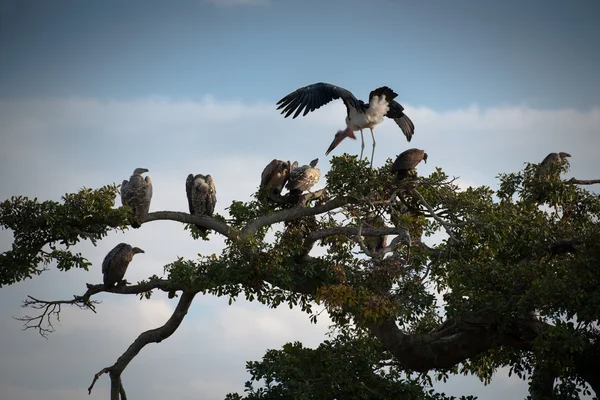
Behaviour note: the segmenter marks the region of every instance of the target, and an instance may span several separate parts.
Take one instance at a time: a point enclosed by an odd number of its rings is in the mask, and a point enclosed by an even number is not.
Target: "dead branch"
[[[108,372],[111,380],[111,400],[126,400],[125,392],[122,384],[121,377],[122,373],[128,365],[147,344],[152,343],[159,343],[172,335],[180,325],[188,311],[197,292],[190,292],[184,291],[175,310],[167,322],[161,327],[143,332],[118,359],[112,366],[106,368],[95,374],[92,383],[88,389],[89,395],[95,383],[101,375]]]
[[[166,292],[173,290],[182,290],[168,280],[154,279],[147,282],[136,285],[125,286],[121,285],[108,289],[102,284],[95,285],[87,284],[87,291],[81,296],[76,295],[70,300],[62,300],[48,301],[35,298],[29,295],[23,302],[22,307],[27,308],[32,308],[36,310],[42,310],[41,315],[34,316],[12,317],[24,323],[23,330],[36,329],[41,336],[45,338],[55,330],[51,320],[54,318],[60,322],[61,305],[74,305],[82,309],[88,309],[96,313],[95,306],[101,302],[89,299],[94,295],[101,292],[107,292],[121,294],[141,294],[155,289],[159,289]]]
[[[91,392],[96,382],[99,378],[101,376],[106,373],[108,373],[111,369],[111,367],[106,367],[94,375],[94,376],[93,380],[91,384],[88,388],[88,395],[91,395]]]

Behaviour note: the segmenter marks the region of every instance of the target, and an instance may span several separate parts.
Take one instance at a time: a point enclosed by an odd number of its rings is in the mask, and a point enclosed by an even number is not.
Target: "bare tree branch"
[[[184,212],[168,211],[158,211],[150,213],[144,223],[159,220],[168,220],[191,224],[196,224],[215,231],[233,240],[237,237],[234,230],[227,224],[205,215],[192,215]]]
[[[583,185],[589,185],[596,184],[600,183],[600,179],[586,180],[580,180],[575,178],[571,178],[568,180],[563,181],[566,182],[564,183]]]
[[[36,329],[42,337],[47,338],[48,334],[54,332],[54,328],[52,322],[52,318],[60,321],[61,305],[74,305],[82,309],[89,309],[96,313],[95,306],[101,302],[90,300],[91,296],[101,292],[107,292],[121,294],[140,294],[148,292],[155,289],[159,289],[166,292],[173,290],[183,290],[183,287],[179,287],[168,280],[160,279],[153,279],[145,283],[134,285],[121,285],[108,289],[102,284],[97,285],[87,284],[88,289],[82,296],[74,295],[72,300],[62,300],[48,301],[35,298],[29,295],[22,305],[25,308],[32,308],[38,310],[43,310],[41,315],[33,316],[13,317],[24,323],[23,330]]]
[[[466,223],[455,224],[445,221],[436,214],[432,207],[416,189],[411,187],[410,192],[418,198],[421,204],[423,204],[428,210],[432,218],[433,218],[444,227],[446,232],[453,240],[458,242],[458,240],[453,234],[450,229],[454,227],[460,227],[466,225]]]
[[[300,206],[292,209],[283,210],[259,217],[249,222],[244,229],[242,233],[242,237],[247,237],[261,228],[265,226],[273,224],[303,217],[316,215],[327,212],[351,202],[348,198],[340,197],[341,198],[336,198],[324,204],[309,208]]]
[[[102,370],[96,374],[88,390],[90,394],[97,379],[103,374],[108,372],[111,380],[111,400],[119,400],[119,395],[122,400],[126,400],[125,392],[121,380],[121,374],[137,354],[149,343],[159,343],[172,335],[180,325],[188,311],[191,304],[197,292],[188,292],[184,291],[180,298],[177,306],[169,320],[161,327],[143,332],[118,359],[115,364]]]

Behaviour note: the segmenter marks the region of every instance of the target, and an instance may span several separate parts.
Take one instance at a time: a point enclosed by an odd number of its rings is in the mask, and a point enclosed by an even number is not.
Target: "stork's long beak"
[[[356,137],[351,129],[347,128],[346,130],[337,132],[333,140],[325,154],[326,155],[327,155],[334,149],[347,137],[349,137],[353,139],[356,139]]]

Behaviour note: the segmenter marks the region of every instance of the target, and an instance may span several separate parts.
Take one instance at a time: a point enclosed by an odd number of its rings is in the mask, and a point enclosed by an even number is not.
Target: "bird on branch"
[[[111,250],[105,257],[102,264],[103,281],[106,288],[111,288],[118,283],[123,285],[127,281],[122,281],[129,264],[132,260],[134,255],[140,253],[145,253],[144,250],[137,247],[133,247],[126,243],[120,243]]]
[[[211,175],[207,175],[197,174],[198,175],[189,174],[186,180],[186,192],[188,201],[189,209],[191,215],[203,215],[212,216],[217,202],[215,186]],[[202,233],[206,233],[209,230],[199,225],[195,225]]]
[[[561,167],[567,162],[567,158],[572,156],[568,153],[564,152],[560,152],[558,153],[552,153],[548,154],[540,164],[536,172],[536,179],[560,180]]]
[[[290,174],[289,180],[286,187],[292,195],[299,195],[305,191],[309,191],[320,179],[320,170],[316,166],[319,160],[314,158],[309,165],[304,165],[300,167],[293,169]]]
[[[261,182],[260,187],[277,195],[280,195],[288,180],[292,171],[299,166],[297,160],[293,164],[289,161],[285,161],[273,159],[264,169],[261,175]]]
[[[428,155],[425,151],[420,149],[413,148],[403,152],[399,155],[397,157],[391,168],[392,173],[397,173],[397,180],[400,181],[407,178],[410,174],[411,175],[415,174],[415,167],[422,161],[427,162]]]
[[[129,206],[132,210],[133,218],[130,222],[132,227],[138,229],[146,219],[148,215],[153,191],[151,178],[147,175],[145,179],[140,175],[149,171],[147,168],[136,168],[128,181],[124,180],[121,186],[121,201],[123,206]]]
[[[356,139],[354,131],[361,131],[361,150],[360,159],[362,159],[365,145],[364,144],[363,129],[369,129],[372,135],[373,143],[371,162],[372,168],[374,152],[376,144],[373,132],[374,127],[382,122],[384,116],[393,119],[403,132],[409,142],[413,136],[415,128],[413,122],[404,113],[404,108],[394,100],[398,95],[393,90],[386,86],[380,87],[372,91],[369,96],[369,104],[359,100],[349,91],[340,87],[326,83],[321,82],[300,88],[281,99],[277,104],[286,118],[291,115],[295,118],[303,111],[303,116],[336,99],[342,99],[347,110],[346,123],[346,129],[337,132],[325,155],[327,155],[347,137]]]

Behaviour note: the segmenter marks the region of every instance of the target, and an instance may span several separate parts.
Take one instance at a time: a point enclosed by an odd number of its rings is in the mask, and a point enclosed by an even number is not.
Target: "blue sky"
[[[569,178],[598,179],[600,138],[600,53],[598,49],[600,2],[596,1],[371,1],[301,0],[62,1],[0,0],[0,201],[16,194],[55,200],[82,187],[98,187],[128,178],[135,167],[147,167],[155,185],[151,210],[187,211],[184,183],[188,173],[211,173],[217,186],[217,212],[225,215],[232,200],[248,200],[258,185],[262,170],[273,158],[298,160],[302,165],[319,156],[322,176],[327,172],[329,157],[323,156],[336,130],[343,127],[345,108],[337,101],[297,120],[284,119],[275,109],[275,102],[300,86],[322,81],[345,87],[364,100],[378,85],[393,87],[417,129],[409,145],[393,121],[385,121],[376,128],[375,166],[411,146],[426,149],[429,163],[418,167],[422,175],[441,167],[462,185],[496,185],[496,174],[519,170],[525,161],[538,162],[550,152],[566,151],[572,154]],[[113,362],[142,331],[162,325],[177,304],[161,292],[146,302],[127,296],[102,295],[98,315],[67,308],[48,342],[32,332],[22,332],[13,317],[27,312],[18,307],[27,294],[47,299],[69,299],[83,291],[86,283],[101,283],[100,265],[105,254],[122,240],[145,249],[126,273],[131,283],[163,272],[163,266],[180,256],[192,259],[222,250],[223,240],[214,234],[209,242],[192,240],[180,224],[162,221],[144,224],[141,229],[111,234],[94,247],[87,243],[77,247],[94,264],[90,271],[47,272],[35,279],[0,289],[0,398],[15,400],[69,400],[83,397],[94,373]],[[297,339],[312,347],[323,340],[329,320],[314,325],[299,311],[274,310],[241,301],[227,307],[227,299],[198,297],[178,332],[170,340],[145,348],[126,370],[125,384],[131,398],[222,399],[228,391],[243,391],[246,361],[260,359],[266,350]],[[452,395],[475,394],[484,399],[524,398],[527,388],[521,381],[501,371],[487,388],[472,377],[455,377],[437,388]],[[331,154],[359,154],[361,144],[347,140]],[[89,399],[108,398],[108,379],[101,379]],[[11,247],[10,232],[0,230],[0,252]],[[370,136],[367,132],[365,153],[370,153]]]
[[[470,105],[526,104],[547,108],[572,107],[584,109],[597,104],[600,81],[597,77],[600,61],[598,48],[600,5],[597,1],[526,1],[478,2],[462,0],[410,2],[386,0],[356,1],[337,1],[247,0],[265,5],[227,6],[230,0],[132,1],[58,1],[3,0],[0,15],[0,92],[1,98],[51,96],[73,96],[111,98],[136,98],[142,96],[166,96],[172,98],[198,99],[209,93],[218,98],[275,101],[291,90],[311,82],[322,81],[336,83],[364,97],[374,86],[386,84],[396,89],[402,98],[416,106],[427,105],[441,110]]]

